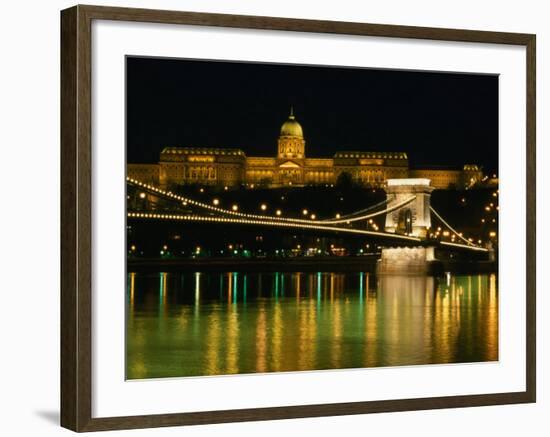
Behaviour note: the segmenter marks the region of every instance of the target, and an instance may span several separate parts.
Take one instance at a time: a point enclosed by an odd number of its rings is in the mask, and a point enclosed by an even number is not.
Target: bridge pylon
[[[387,207],[391,212],[386,213],[385,231],[389,233],[400,234],[422,238],[426,238],[431,227],[431,220],[430,201],[433,188],[429,179],[388,179],[386,187]],[[384,247],[376,269],[379,274],[428,274],[437,263],[434,254],[434,247],[421,247]],[[400,204],[404,205],[393,210],[391,206],[396,206]]]
[[[431,193],[435,187],[430,186],[430,180],[421,178],[408,178],[406,179],[388,179],[387,184],[385,189],[387,197],[387,206],[389,210],[391,207],[414,197],[415,199],[400,208],[394,210],[386,215],[385,231],[391,233],[410,235],[422,238],[426,238],[431,225],[430,206]]]

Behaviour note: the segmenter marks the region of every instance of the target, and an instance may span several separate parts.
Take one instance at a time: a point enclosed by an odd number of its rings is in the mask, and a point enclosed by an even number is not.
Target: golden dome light
[[[280,136],[287,136],[303,138],[303,131],[301,126],[296,120],[293,112],[293,108],[291,106],[290,114],[287,120],[283,124],[280,131]]]

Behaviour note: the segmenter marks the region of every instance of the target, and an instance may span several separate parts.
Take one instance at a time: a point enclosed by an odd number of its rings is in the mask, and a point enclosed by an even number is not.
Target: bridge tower
[[[388,179],[386,188],[387,200],[387,208],[390,209],[394,206],[404,202],[408,199],[415,197],[411,202],[391,212],[386,215],[385,232],[411,235],[416,237],[425,238],[431,225],[430,210],[430,201],[431,193],[434,188],[430,186],[430,179],[410,179]]]
[[[421,238],[426,238],[431,226],[430,209],[430,200],[433,189],[430,185],[430,179],[388,179],[386,189],[388,209],[400,204],[404,205],[386,214],[385,232],[410,235]],[[432,271],[437,262],[434,255],[434,247],[419,247],[384,247],[381,254],[381,258],[378,262],[377,269],[378,274],[384,275],[401,274],[426,274]],[[410,199],[414,199],[405,204]]]

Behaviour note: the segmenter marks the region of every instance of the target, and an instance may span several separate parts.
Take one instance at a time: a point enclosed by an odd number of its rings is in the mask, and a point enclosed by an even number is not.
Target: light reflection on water
[[[239,272],[217,273],[129,273],[127,297],[127,375],[128,379],[186,376],[388,366],[464,362],[493,361],[498,359],[498,296],[496,275],[452,276],[437,278],[425,276],[374,276],[366,272],[354,273],[245,273]]]

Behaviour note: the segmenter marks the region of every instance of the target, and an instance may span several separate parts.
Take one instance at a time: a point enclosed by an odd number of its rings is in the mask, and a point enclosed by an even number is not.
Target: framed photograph
[[[61,425],[75,431],[88,431],[355,414],[535,402],[535,35],[526,34],[87,6],[76,6],[61,12],[61,307]]]

